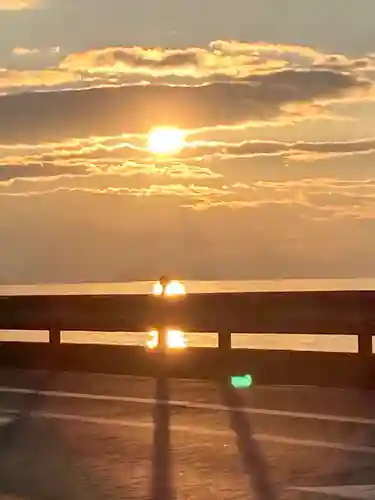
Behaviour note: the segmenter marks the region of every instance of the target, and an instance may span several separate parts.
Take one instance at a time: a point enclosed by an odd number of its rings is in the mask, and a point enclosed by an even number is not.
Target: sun
[[[186,135],[183,131],[177,128],[171,127],[158,127],[153,129],[149,132],[148,139],[148,147],[149,151],[155,154],[163,155],[167,155],[177,153],[185,146],[185,139]]]
[[[179,296],[186,295],[186,293],[185,286],[180,282],[176,280],[172,280],[167,283],[165,287],[165,295],[168,296]],[[153,290],[153,295],[162,295],[163,290],[163,286],[159,281],[154,285]]]

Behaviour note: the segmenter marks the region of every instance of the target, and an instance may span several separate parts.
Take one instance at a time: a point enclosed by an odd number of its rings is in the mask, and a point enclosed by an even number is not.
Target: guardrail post
[[[218,333],[218,342],[219,348],[222,352],[226,352],[231,350],[231,333],[226,331],[223,331]]]
[[[59,328],[53,327],[49,329],[49,343],[53,345],[60,345],[61,343],[61,333]]]
[[[220,379],[226,384],[230,375],[231,361],[231,332],[225,331],[218,332],[219,361],[220,363],[219,369]]]
[[[165,353],[167,349],[167,341],[168,331],[165,325],[161,325],[158,332],[158,350],[159,348],[160,352]]]
[[[373,389],[374,385],[374,375],[372,363],[372,339],[373,325],[365,324],[361,333],[360,331],[357,336],[358,340],[358,352],[360,367],[360,371],[361,375],[360,382],[361,388],[368,389]]]
[[[357,339],[358,337],[358,352],[361,357],[365,357],[372,356],[372,334],[368,332],[363,332],[362,334],[358,334]]]
[[[158,343],[157,348],[160,353],[166,354],[168,345],[168,329],[167,325],[168,307],[168,301],[166,300],[167,286],[169,282],[169,279],[163,276],[160,279],[160,283],[162,286],[162,290],[159,303],[159,314],[158,337]]]

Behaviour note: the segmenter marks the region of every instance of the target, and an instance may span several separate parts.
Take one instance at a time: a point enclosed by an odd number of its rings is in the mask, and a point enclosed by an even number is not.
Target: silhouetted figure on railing
[[[171,281],[171,279],[164,275],[159,279],[159,282],[162,287],[162,291],[161,295],[165,295],[166,291],[166,289],[168,285]]]

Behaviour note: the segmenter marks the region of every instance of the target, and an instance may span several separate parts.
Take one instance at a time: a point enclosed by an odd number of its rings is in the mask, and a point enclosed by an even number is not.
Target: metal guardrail
[[[266,292],[191,294],[173,297],[146,295],[100,295],[0,296],[0,330],[50,330],[50,344],[58,345],[61,341],[61,331],[104,331],[144,332],[152,328],[162,330],[166,328],[176,328],[188,332],[214,332],[219,334],[219,349],[226,351],[231,348],[231,333],[263,334],[267,333],[356,335],[358,339],[358,354],[367,357],[372,356],[372,336],[375,332],[375,291],[299,291],[297,292]]]

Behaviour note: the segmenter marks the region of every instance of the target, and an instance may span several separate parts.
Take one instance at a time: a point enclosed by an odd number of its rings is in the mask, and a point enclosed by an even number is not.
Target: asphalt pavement
[[[375,392],[302,387],[258,387],[255,382],[250,389],[233,389],[229,385],[187,380],[146,379],[112,375],[8,371],[0,371],[0,499],[61,500],[143,499],[152,500],[224,500],[255,499],[259,500],[294,499],[309,500],[335,498],[375,499]]]

